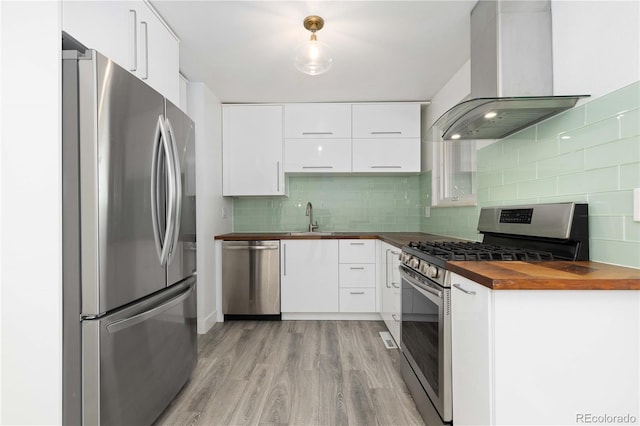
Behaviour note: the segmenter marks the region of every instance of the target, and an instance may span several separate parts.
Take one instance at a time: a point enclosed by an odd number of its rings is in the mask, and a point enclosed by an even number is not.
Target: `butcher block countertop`
[[[494,290],[640,290],[640,270],[636,269],[588,261],[551,261],[537,262],[507,261],[449,261],[446,266],[449,270]]]
[[[445,240],[450,241],[456,239],[449,237],[445,237],[437,235],[417,232],[384,232],[380,233],[370,232],[335,232],[330,235],[324,235],[320,234],[312,235],[291,235],[285,232],[279,233],[243,233],[231,233],[214,236],[216,240],[239,241],[249,241],[295,239],[379,239],[397,247],[400,248],[412,241],[432,241]]]
[[[446,263],[448,269],[494,290],[640,290],[640,270],[590,261],[557,261],[535,262],[509,261],[450,261]],[[287,232],[261,233],[238,233],[216,235],[215,240],[242,241],[309,239],[378,239],[400,248],[412,241],[436,241],[443,240],[449,241],[457,239],[437,235],[417,232],[335,232],[330,235],[291,235]]]

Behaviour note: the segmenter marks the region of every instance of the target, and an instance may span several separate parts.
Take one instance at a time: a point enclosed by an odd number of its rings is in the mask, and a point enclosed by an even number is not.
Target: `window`
[[[476,194],[476,140],[451,140],[443,141],[441,137],[436,137],[432,142],[433,167],[432,172],[432,207],[447,207],[476,205],[477,201]]]

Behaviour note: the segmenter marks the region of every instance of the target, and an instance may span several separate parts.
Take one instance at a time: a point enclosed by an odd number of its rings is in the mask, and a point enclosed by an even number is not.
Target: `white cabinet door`
[[[308,312],[319,313],[339,311],[338,283],[338,240],[281,240],[281,309],[283,313],[301,313]]]
[[[383,104],[353,104],[352,109],[353,130],[352,133],[353,138],[386,138],[390,137],[403,138],[420,138],[420,104],[412,103],[385,103]]]
[[[285,104],[285,138],[351,138],[351,104],[324,103],[302,103],[298,104]]]
[[[366,287],[371,288],[375,287],[375,264],[370,263],[364,264],[350,263],[352,264],[345,264],[341,263],[339,266],[339,281],[340,287]]]
[[[492,335],[491,290],[456,274],[451,275],[452,360],[453,417],[457,425],[487,425],[494,424],[492,408],[493,398],[493,370]],[[527,413],[522,413],[524,419]]]
[[[78,41],[89,48],[97,50],[122,67],[132,72],[136,71],[136,47],[134,42],[136,29],[135,8],[131,7],[125,2],[101,1],[71,1],[63,0],[62,5],[62,29]]]
[[[401,295],[401,290],[400,277],[398,267],[400,250],[394,246],[383,242],[381,251],[382,291],[381,315],[388,329],[395,341],[399,344],[400,340]]]
[[[285,172],[306,173],[326,173],[351,172],[351,140],[342,138],[332,139],[311,138],[309,139],[285,139],[285,146],[284,150],[285,162],[284,168]]]
[[[283,147],[282,128],[282,106],[274,105],[225,105],[222,107],[223,121],[223,196],[250,196],[285,195],[284,178],[282,163],[282,151]]]
[[[385,139],[353,139],[353,161],[352,159],[353,172],[370,172],[381,173],[388,172],[392,173],[397,172],[420,172],[420,138],[409,138],[405,139],[397,138],[387,138]]]
[[[346,313],[367,312],[371,312],[375,311],[375,288],[340,288],[339,299],[340,312]]]
[[[180,100],[179,77],[179,41],[165,25],[159,16],[152,10],[150,5],[142,1],[66,1],[62,1],[62,29],[87,47],[96,50],[134,74],[170,100],[174,105],[179,105]]]
[[[179,58],[179,42],[154,12],[146,2],[136,2],[136,8],[138,23],[137,51],[138,55],[138,65],[136,75],[171,101],[174,105],[179,105],[180,101]]]
[[[375,240],[349,239],[341,239],[339,244],[340,256],[340,263],[376,263],[375,250]]]

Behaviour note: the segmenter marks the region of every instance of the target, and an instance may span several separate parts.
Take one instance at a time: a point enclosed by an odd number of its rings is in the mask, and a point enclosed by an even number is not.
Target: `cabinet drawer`
[[[390,138],[388,139],[353,139],[353,172],[373,172],[380,173],[387,172],[391,173],[398,172],[420,172],[420,163],[421,159],[420,150],[420,138]]]
[[[375,138],[398,137],[404,138],[411,137],[420,137],[420,105],[409,103],[395,104],[356,104],[352,106],[353,128],[353,138]]]
[[[351,138],[351,104],[311,104],[286,104],[284,121],[285,131],[285,138]]]
[[[375,288],[375,264],[368,263],[370,264],[339,264],[339,283],[340,287],[368,287]]]
[[[285,172],[314,173],[324,173],[347,172],[351,171],[351,139],[314,139],[285,139],[285,161],[284,168]]]
[[[375,312],[375,289],[371,288],[341,288],[339,291],[339,308],[340,312]]]
[[[376,263],[375,250],[375,240],[363,240],[343,239],[339,241],[339,263]]]

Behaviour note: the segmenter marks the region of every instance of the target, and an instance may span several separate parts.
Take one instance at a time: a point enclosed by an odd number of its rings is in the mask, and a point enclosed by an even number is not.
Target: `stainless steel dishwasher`
[[[280,241],[222,241],[222,287],[223,313],[225,319],[280,319]]]

